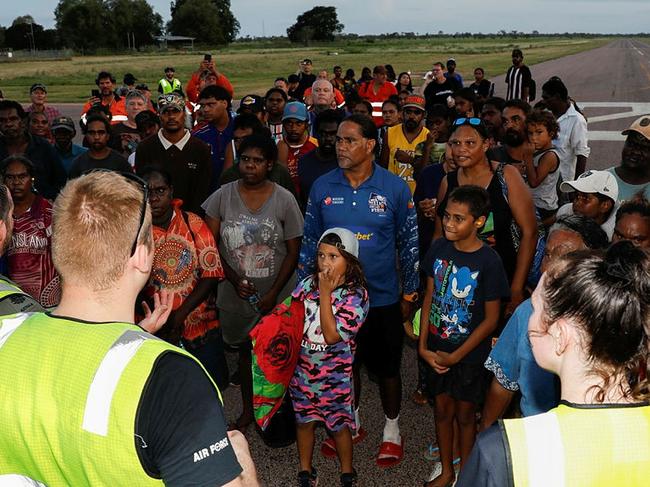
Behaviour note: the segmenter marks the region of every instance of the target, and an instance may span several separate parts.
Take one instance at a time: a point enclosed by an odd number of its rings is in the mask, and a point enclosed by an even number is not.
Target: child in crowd
[[[491,335],[497,325],[502,299],[509,297],[509,287],[506,274],[498,254],[479,239],[478,233],[485,223],[489,209],[489,195],[480,187],[468,185],[455,188],[451,193],[442,218],[444,237],[434,241],[422,265],[428,278],[422,309],[419,349],[419,354],[433,370],[431,377],[431,391],[435,398],[435,423],[442,467],[442,473],[424,484],[429,487],[451,486],[455,476],[452,463],[454,437],[453,424],[456,419],[459,427],[461,467],[467,459],[474,444],[476,432],[476,413],[485,396],[488,380],[483,364],[489,353]]]
[[[292,294],[295,299],[303,300],[305,307],[304,332],[299,360],[289,388],[297,423],[297,442],[300,465],[298,479],[300,487],[315,487],[318,481],[317,472],[312,466],[315,421],[323,421],[333,437],[341,466],[340,486],[345,487],[356,486],[357,476],[352,464],[353,432],[356,428],[352,379],[352,369],[355,347],[355,337],[368,313],[369,303],[364,276],[358,259],[359,245],[355,235],[351,231],[341,228],[332,228],[324,232],[320,239],[317,255],[318,273],[302,280]]]
[[[544,225],[548,227],[553,223],[558,207],[558,200],[557,187],[559,176],[559,158],[553,146],[553,140],[557,138],[559,131],[559,126],[554,116],[550,111],[542,110],[535,110],[526,118],[526,125],[529,141],[534,147],[533,159],[525,158],[525,169],[528,183],[530,187],[536,209]]]
[[[595,220],[607,234],[609,240],[612,240],[616,218],[618,191],[618,184],[614,176],[607,171],[601,171],[589,170],[582,174],[575,181],[565,181],[560,184],[560,190],[565,193],[574,192],[573,203],[568,203],[560,207],[556,214],[557,218],[567,215],[578,214]]]

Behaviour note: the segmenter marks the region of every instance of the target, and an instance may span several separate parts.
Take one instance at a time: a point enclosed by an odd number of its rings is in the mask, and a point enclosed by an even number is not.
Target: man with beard
[[[83,107],[81,117],[85,124],[86,113],[97,103],[101,103],[101,105],[109,107],[111,115],[111,123],[114,124],[127,120],[126,109],[124,99],[115,93],[115,79],[110,72],[102,71],[97,76],[95,82],[98,88],[98,96],[92,95]]]
[[[298,159],[298,175],[300,187],[300,195],[299,204],[304,214],[309,194],[314,181],[324,174],[338,167],[335,148],[337,129],[343,118],[339,112],[335,110],[330,109],[319,113],[316,117],[314,125],[314,131],[319,146]]]
[[[532,156],[532,148],[527,144],[526,127],[526,118],[532,109],[529,104],[521,100],[510,100],[505,103],[501,116],[503,122],[504,134],[502,143],[500,146],[489,149],[487,155],[489,160],[502,162],[507,164],[511,164],[518,168],[525,180],[525,159]]]
[[[380,157],[380,164],[394,174],[398,176],[407,183],[412,194],[415,190],[415,177],[424,162],[423,158],[416,160],[421,164],[416,168],[415,149],[417,145],[426,141],[429,130],[423,124],[426,114],[424,107],[425,99],[418,95],[411,95],[406,100],[402,108],[402,117],[403,123],[388,128]]]
[[[282,120],[283,128],[283,138],[278,144],[278,162],[287,168],[294,184],[296,194],[300,195],[300,185],[298,175],[298,158],[316,148],[318,144],[316,140],[309,136],[309,115],[306,106],[301,102],[290,102],[286,104]]]
[[[40,137],[30,135],[26,128],[26,114],[21,104],[12,100],[1,100],[0,105],[0,161],[10,155],[25,155],[34,165],[36,170],[35,187],[41,195],[48,199],[53,200],[64,185],[66,180],[65,170],[58,154],[48,141]]]
[[[69,179],[73,179],[92,169],[104,169],[122,172],[132,172],[132,169],[126,158],[118,152],[108,147],[111,126],[108,120],[100,114],[88,116],[86,128],[85,136],[89,151],[82,154],[76,158],[73,162],[69,172]]]
[[[587,123],[585,117],[577,111],[573,103],[569,100],[568,91],[563,82],[558,77],[554,77],[545,82],[542,88],[542,98],[546,106],[555,116],[560,127],[558,136],[554,143],[560,162],[559,167],[562,181],[570,181],[575,179],[585,171],[590,149],[588,145],[588,136]]]
[[[505,105],[505,99],[498,97],[490,97],[484,103],[481,110],[480,117],[488,128],[491,136],[492,142],[491,146],[494,147],[503,140],[504,130],[501,114]]]
[[[202,215],[201,205],[209,194],[209,189],[212,176],[212,167],[210,151],[210,146],[192,135],[185,127],[185,102],[182,96],[173,93],[159,97],[158,105],[159,115],[162,127],[156,135],[141,141],[136,150],[135,169],[139,173],[149,166],[158,166],[170,173],[174,184],[175,196],[184,202],[183,209]]]
[[[621,133],[627,136],[623,147],[620,165],[606,169],[614,176],[618,184],[618,193],[617,204],[633,199],[635,195],[642,192],[646,199],[650,199],[650,115],[644,115],[633,122],[630,127]]]

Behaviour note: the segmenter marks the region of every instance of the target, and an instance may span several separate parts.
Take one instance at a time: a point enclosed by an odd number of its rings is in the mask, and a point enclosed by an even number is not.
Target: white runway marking
[[[611,113],[603,115],[591,116],[588,117],[588,123],[591,124],[595,123],[629,118],[634,117],[640,117],[641,115],[650,114],[650,103],[646,102],[579,102],[578,105],[582,108],[621,108],[620,112]],[[589,141],[615,141],[617,142],[625,140],[625,136],[621,135],[621,131],[625,129],[628,125],[626,123],[621,125],[618,130],[589,130]]]

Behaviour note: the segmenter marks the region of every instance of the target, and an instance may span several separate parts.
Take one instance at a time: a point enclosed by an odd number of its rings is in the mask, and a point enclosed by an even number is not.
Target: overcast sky
[[[478,0],[456,0],[452,2],[436,0],[370,0],[366,3],[359,0],[336,0],[322,1],[294,0],[231,0],[232,9],[241,26],[240,36],[285,35],[287,27],[295,22],[297,15],[317,5],[336,5],[340,21],[344,24],[346,33],[369,34],[397,32],[437,33],[440,29],[446,33],[463,32],[497,32],[502,29],[506,30],[554,32],[636,33],[650,30],[650,0],[498,0],[490,2]],[[26,0],[22,2],[3,0],[0,10],[0,25],[8,26],[19,15],[31,14],[37,22],[47,27],[54,27],[54,10],[57,0]],[[170,0],[148,0],[155,10],[168,21]],[[365,5],[373,5],[371,10]]]

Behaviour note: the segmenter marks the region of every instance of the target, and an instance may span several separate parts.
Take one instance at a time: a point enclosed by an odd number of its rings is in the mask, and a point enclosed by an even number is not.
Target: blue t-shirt
[[[429,324],[428,347],[433,351],[453,352],[461,346],[485,318],[485,302],[507,298],[510,294],[508,280],[499,255],[486,244],[474,252],[465,252],[457,250],[453,243],[443,237],[433,242],[423,262],[425,275],[433,279],[433,293],[431,309],[429,311]],[[490,341],[489,337],[464,357],[460,362],[473,363],[483,363],[489,353]]]
[[[209,194],[215,191],[219,188],[219,182],[224,163],[226,149],[232,140],[233,136],[234,119],[231,117],[228,125],[223,131],[219,131],[214,125],[208,123],[196,129],[192,134],[209,145],[211,149],[212,171],[212,178],[209,189]]]
[[[398,274],[396,254],[399,258],[399,271],[401,275],[401,291],[406,294],[415,292],[419,287],[417,227],[416,214],[409,187],[402,179],[383,168],[373,163],[373,174],[357,188],[352,188],[342,169],[337,168],[317,179],[313,184],[306,207],[304,232],[298,268],[298,278],[302,279],[315,272],[317,244],[323,232],[331,227],[344,227],[355,233],[359,243],[359,256],[367,282],[371,307],[390,305],[399,302],[400,284]]]
[[[80,155],[88,151],[88,148],[72,143],[71,148],[69,153],[63,153],[55,144],[54,147],[61,158],[66,173],[69,173],[73,161]]]
[[[493,373],[500,384],[509,391],[521,391],[520,407],[524,417],[543,413],[557,406],[559,402],[559,381],[555,375],[539,367],[534,358],[528,336],[528,321],[534,311],[529,298],[518,306],[506,325],[485,363],[485,367]]]
[[[413,198],[416,205],[425,199],[437,199],[439,189],[440,185],[446,174],[442,164],[432,164],[423,168],[416,180],[416,186]],[[432,242],[435,228],[435,222],[429,218],[421,217],[418,221],[420,255],[423,260]]]

